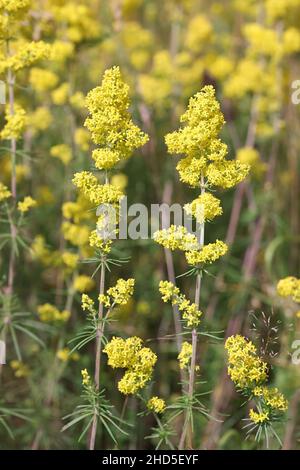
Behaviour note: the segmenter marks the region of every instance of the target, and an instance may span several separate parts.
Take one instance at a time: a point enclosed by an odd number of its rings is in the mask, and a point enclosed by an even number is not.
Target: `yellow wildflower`
[[[184,369],[187,368],[190,362],[192,355],[192,344],[191,344],[186,341],[185,340],[182,344],[182,347],[180,352],[178,356],[179,363],[180,369]]]
[[[206,264],[210,264],[217,260],[222,256],[223,256],[227,253],[228,247],[225,243],[217,239],[215,243],[210,243],[204,246],[198,250],[192,250],[185,253],[186,258],[187,262],[191,265]]]
[[[206,221],[210,221],[219,215],[221,215],[223,212],[222,208],[220,204],[220,200],[210,193],[206,192],[199,196],[190,203],[185,205],[184,208],[187,214],[192,215],[196,218],[197,222],[201,224]]]
[[[95,285],[95,283],[93,279],[92,280],[89,276],[83,275],[78,275],[80,276],[76,276],[73,282],[73,286],[74,290],[75,290],[82,293],[85,292],[87,292],[93,289]]]
[[[11,192],[4,184],[0,182],[0,202],[1,202],[11,197]]]
[[[154,240],[161,245],[171,250],[179,249],[185,251],[190,250],[198,246],[198,242],[196,236],[188,232],[184,226],[178,226],[172,225],[167,229],[165,229],[155,232],[153,236]]]
[[[17,360],[12,360],[10,363],[11,368],[14,370],[14,373],[17,378],[19,378],[26,377],[30,375],[30,370],[28,366],[21,361]]]
[[[259,412],[256,412],[252,409],[250,409],[249,414],[250,419],[256,424],[262,424],[269,420],[269,413],[268,411],[257,413]]]
[[[82,371],[81,369],[82,380],[82,384],[86,386],[90,385],[90,382],[91,380],[89,375],[87,369],[83,369]]]
[[[66,165],[71,161],[72,157],[72,151],[69,145],[63,144],[57,144],[59,145],[52,146],[50,150],[50,154],[51,156],[59,159],[65,165]]]
[[[54,306],[48,303],[38,306],[37,310],[39,317],[42,322],[46,322],[46,323],[59,321],[60,322],[65,322],[69,319],[70,315],[70,312],[66,310],[60,311]]]
[[[23,201],[18,202],[18,210],[22,213],[28,212],[30,208],[34,207],[37,205],[37,201],[32,198],[31,196],[26,196]]]
[[[182,312],[182,318],[185,320],[188,327],[196,327],[200,322],[200,318],[202,314],[198,309],[195,303],[191,303],[185,296],[185,295],[180,292],[179,288],[170,282],[166,281],[161,281],[159,285],[159,289],[162,296],[162,301],[166,302],[170,301],[172,305],[178,305],[178,309]]]
[[[154,396],[150,398],[147,403],[147,408],[151,411],[159,414],[164,412],[166,408],[166,404],[164,400],[156,396]]]

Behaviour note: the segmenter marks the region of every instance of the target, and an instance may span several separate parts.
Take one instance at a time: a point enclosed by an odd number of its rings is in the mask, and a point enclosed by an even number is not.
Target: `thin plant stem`
[[[192,353],[190,369],[189,376],[188,393],[189,403],[191,407],[192,398],[193,398],[195,382],[196,361],[197,353],[197,331],[194,327],[192,333]],[[191,418],[189,408],[186,413],[186,417],[185,424],[182,431],[179,444],[179,449],[183,449],[187,434],[188,434],[188,447],[192,448],[192,431],[191,426],[189,426]],[[200,271],[196,276],[195,299],[195,303],[199,311],[200,304],[201,287],[202,281],[202,272]],[[205,224],[204,220],[200,227],[200,247],[204,247]],[[205,193],[204,177],[202,175],[201,180],[201,195]]]
[[[100,384],[100,379],[101,357],[102,342],[103,332],[103,327],[102,323],[104,306],[103,302],[99,301],[99,305],[98,314],[99,324],[97,332],[96,341],[95,371],[94,377],[96,390],[99,390]],[[89,444],[89,450],[94,450],[95,446],[96,432],[97,432],[98,416],[95,409],[93,420]],[[99,292],[100,296],[104,294],[105,284],[105,264],[103,259],[101,266],[100,281]]]

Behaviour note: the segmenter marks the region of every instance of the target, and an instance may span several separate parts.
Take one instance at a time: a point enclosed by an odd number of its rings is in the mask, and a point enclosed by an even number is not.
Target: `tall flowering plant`
[[[179,443],[179,448],[183,448],[187,445],[192,447],[193,410],[200,407],[195,390],[196,374],[198,369],[197,360],[197,350],[200,319],[203,313],[200,307],[202,279],[208,266],[226,254],[227,246],[223,241],[217,240],[212,243],[205,244],[205,225],[223,213],[220,201],[212,192],[221,189],[229,189],[241,182],[247,176],[249,169],[248,165],[236,160],[227,159],[227,145],[218,137],[224,124],[224,117],[220,109],[220,105],[215,96],[215,89],[211,86],[204,86],[201,91],[191,98],[186,112],[182,115],[180,121],[186,125],[178,130],[166,135],[165,139],[169,153],[185,155],[177,164],[180,180],[201,192],[197,198],[185,205],[185,212],[197,221],[199,228],[199,236],[190,234],[185,227],[173,225],[154,234],[154,240],[163,246],[172,250],[178,249],[184,252],[187,263],[190,267],[188,274],[196,276],[195,299],[193,303],[182,293],[178,287],[169,282],[161,281],[159,288],[164,302],[170,302],[177,306],[182,315],[182,321],[192,340],[183,342],[181,351],[178,357],[180,368],[188,368],[189,378],[184,405],[185,413],[185,420]]]

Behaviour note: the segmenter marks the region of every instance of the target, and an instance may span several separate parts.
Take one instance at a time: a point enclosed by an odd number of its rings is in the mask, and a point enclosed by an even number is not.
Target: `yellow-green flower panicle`
[[[249,413],[249,417],[252,422],[256,424],[262,424],[269,421],[269,412],[267,411],[263,412],[257,412],[252,409],[250,409]]]

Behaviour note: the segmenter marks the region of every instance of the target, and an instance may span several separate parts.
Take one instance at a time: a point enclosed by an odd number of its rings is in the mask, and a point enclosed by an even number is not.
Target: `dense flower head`
[[[20,45],[16,53],[7,59],[5,64],[6,68],[11,68],[15,71],[18,71],[26,67],[28,67],[42,60],[49,58],[51,50],[51,46],[43,41],[33,41]]]
[[[126,305],[133,294],[135,281],[134,279],[130,279],[126,280],[119,278],[115,286],[108,289],[106,295],[99,295],[99,301],[103,303],[106,307],[110,307],[116,304],[122,305]]]
[[[220,200],[208,192],[205,192],[192,201],[192,202],[185,205],[184,208],[187,214],[192,215],[196,218],[197,222],[201,224],[207,221],[212,221],[216,216],[222,215],[223,211],[220,202]]]
[[[257,354],[256,348],[252,342],[240,335],[235,335],[227,338],[225,345],[228,355],[228,373],[231,379],[239,389],[252,388],[263,383],[267,378],[267,371],[268,367],[266,362],[262,361]]]
[[[166,408],[166,404],[164,400],[156,396],[154,396],[150,398],[147,403],[147,408],[155,413],[162,413],[164,412]]]
[[[25,11],[29,8],[31,4],[31,0],[0,0],[0,11],[2,10],[10,14],[17,15],[24,12]]]
[[[129,97],[129,86],[123,82],[119,67],[113,67],[105,72],[101,85],[90,91],[87,96],[86,102],[90,115],[86,120],[85,124],[92,134],[92,140],[97,144],[101,146],[101,149],[94,152],[93,156],[97,168],[109,168],[114,165],[120,160],[130,157],[133,151],[147,142],[148,136],[139,129],[132,121],[128,109],[130,104]]]
[[[11,112],[10,106],[7,106],[5,110],[5,115],[6,123],[4,127],[0,133],[1,139],[18,139],[21,137],[27,123],[27,118],[25,110],[19,105],[15,105],[13,112]]]
[[[192,266],[196,265],[211,264],[226,254],[228,250],[228,246],[222,241],[216,239],[216,242],[205,245],[197,250],[191,250],[186,252],[185,254],[187,262]]]
[[[172,225],[167,229],[163,229],[158,231],[154,233],[153,237],[156,242],[165,247],[173,251],[177,249],[185,251],[192,249],[198,246],[198,242],[196,236],[188,232],[188,230],[183,226]]]
[[[184,369],[188,367],[189,366],[192,355],[192,344],[186,341],[185,340],[182,344],[181,350],[179,354],[178,353],[178,357],[180,369]]]
[[[144,387],[151,378],[157,358],[156,354],[149,348],[143,347],[143,343],[141,339],[137,337],[132,337],[125,340],[119,337],[113,337],[111,341],[106,345],[103,351],[108,357],[108,364],[113,368],[123,368],[127,370],[124,375],[118,383],[118,388],[122,394],[134,394],[139,390]]]
[[[191,186],[199,186],[205,177],[209,185],[224,188],[230,188],[240,182],[247,176],[249,169],[248,165],[239,162],[226,160],[227,146],[217,137],[225,121],[218,102],[215,97],[215,91],[211,84],[202,88],[202,90],[190,99],[187,111],[181,117],[181,122],[186,122],[187,126],[169,134],[165,138],[169,153],[187,155],[177,165],[181,180]]]
[[[195,327],[199,325],[202,313],[197,307],[195,303],[191,303],[185,296],[185,295],[180,292],[179,288],[172,283],[168,281],[161,281],[159,285],[159,290],[162,296],[163,302],[171,302],[172,305],[177,305],[180,312],[182,312],[182,317],[188,327]]]
[[[287,297],[291,296],[294,301],[300,303],[300,279],[297,278],[292,276],[288,276],[288,277],[282,279],[278,282],[277,287],[277,291],[279,295],[283,297]]]
[[[75,173],[73,181],[75,185],[90,202],[96,205],[107,203],[113,204],[117,204],[123,196],[123,193],[115,186],[108,183],[102,185],[98,183],[97,177],[90,172],[84,171]]]

